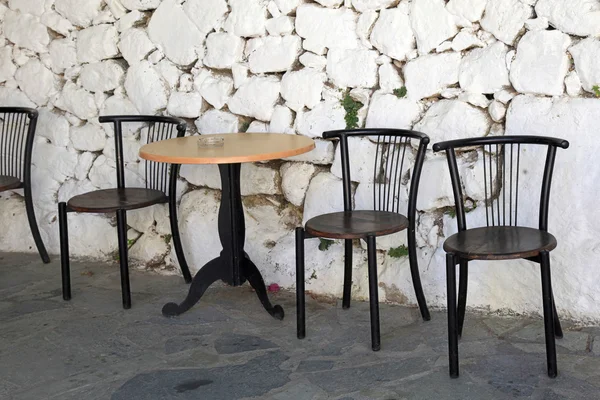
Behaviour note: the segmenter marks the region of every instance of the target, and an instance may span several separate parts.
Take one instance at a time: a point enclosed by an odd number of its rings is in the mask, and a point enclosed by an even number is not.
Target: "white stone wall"
[[[559,136],[570,140],[571,148],[558,154],[549,228],[558,237],[559,247],[552,254],[556,300],[561,315],[583,321],[600,321],[600,229],[597,199],[600,194],[599,136],[600,102],[594,95],[594,86],[600,84],[600,0],[149,0],[0,0],[0,105],[19,105],[39,108],[40,116],[34,157],[33,184],[38,221],[50,253],[58,254],[57,201],[94,189],[115,185],[112,131],[98,124],[97,115],[139,113],[172,115],[189,119],[189,134],[231,132],[243,129],[306,135],[317,138],[315,151],[290,160],[243,166],[242,180],[247,230],[246,249],[270,283],[294,287],[294,228],[311,216],[342,208],[340,172],[334,144],[317,139],[324,130],[345,128],[345,112],[339,102],[346,90],[365,105],[358,113],[359,124],[369,127],[413,128],[423,130],[435,141],[478,135],[533,134]],[[444,237],[456,232],[456,221],[446,212],[451,203],[450,182],[444,156],[427,154],[419,200],[419,260],[425,292],[430,306],[445,306]],[[188,260],[195,269],[220,251],[216,227],[220,183],[216,166],[183,166],[179,184],[181,229]],[[541,306],[540,280],[537,266],[527,262],[472,263],[468,305],[496,311],[539,313]],[[141,266],[173,273],[175,263],[166,207],[161,206],[129,213],[130,256]],[[69,215],[72,255],[111,259],[118,245],[112,216]],[[316,293],[341,296],[343,245],[337,242],[322,252],[316,239],[306,242],[308,289]],[[406,243],[404,234],[379,240],[380,297],[384,301],[415,304],[407,259],[390,257],[386,250]],[[3,194],[0,206],[0,251],[34,251],[20,192]],[[137,157],[141,132],[134,130],[126,133],[125,144],[129,184],[143,185]],[[364,246],[355,245],[354,297],[365,298],[368,292]],[[369,144],[356,141],[355,168],[360,171],[369,153]],[[468,195],[476,201],[482,190],[475,175],[464,183]],[[357,173],[356,205],[360,205],[369,181]],[[535,223],[535,208],[522,209],[522,220]],[[468,218],[483,219],[483,207],[479,207]],[[407,96],[400,99],[393,91],[406,86]],[[461,160],[461,167],[469,172],[469,160]]]

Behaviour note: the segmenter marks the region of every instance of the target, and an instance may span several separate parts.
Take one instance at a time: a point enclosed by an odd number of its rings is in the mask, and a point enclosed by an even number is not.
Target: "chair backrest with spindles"
[[[36,127],[37,123],[38,113],[35,109],[16,107],[0,107],[0,175],[13,177],[18,179],[22,182],[30,180],[30,171],[32,151]]]

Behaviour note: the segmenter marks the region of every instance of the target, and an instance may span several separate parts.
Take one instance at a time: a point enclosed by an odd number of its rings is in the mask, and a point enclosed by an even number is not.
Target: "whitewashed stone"
[[[165,58],[165,56],[163,52],[159,49],[156,49],[156,50],[150,53],[147,58],[152,64],[156,64],[158,63]]]
[[[227,69],[232,67],[232,65],[242,60],[244,45],[244,39],[229,33],[219,32],[208,35],[206,42],[206,55],[203,60],[203,63],[208,67],[220,69]]]
[[[169,98],[167,107],[167,111],[171,116],[186,118],[197,118],[200,114],[203,102],[202,96],[198,93],[194,93],[172,92]]]
[[[266,2],[262,0],[228,0],[231,10],[224,25],[224,29],[228,32],[240,37],[256,37],[264,35],[267,12],[266,7]]]
[[[490,115],[493,121],[497,122],[501,122],[504,118],[506,113],[506,106],[500,102],[498,101],[492,101],[488,109]]]
[[[299,58],[300,63],[306,67],[313,68],[318,70],[322,70],[326,67],[327,63],[327,58],[310,52],[304,52]]]
[[[64,18],[59,14],[53,11],[46,11],[40,18],[40,22],[49,28],[58,33],[64,36],[68,36],[75,28],[68,19]]]
[[[456,98],[462,94],[463,90],[459,88],[448,88],[443,90],[442,89],[441,96],[442,98],[449,99]]]
[[[530,19],[525,22],[525,28],[530,31],[538,31],[545,30],[548,28],[549,24],[548,19],[545,17],[539,17],[534,19]]]
[[[7,252],[33,252],[37,251],[34,241],[29,228],[24,201],[21,196],[13,195],[7,198],[0,198],[0,250]]]
[[[568,96],[575,97],[581,95],[582,89],[582,84],[580,79],[576,71],[572,71],[567,74],[565,81],[565,86]]]
[[[47,47],[50,41],[50,38],[46,27],[40,23],[38,18],[30,14],[21,14],[11,10],[7,10],[4,16],[4,21],[3,28],[5,37],[18,46],[40,53],[47,52]]]
[[[352,6],[358,11],[362,13],[367,12],[371,10],[376,10],[385,9],[391,6],[396,4],[399,0],[352,0]]]
[[[86,124],[79,127],[71,127],[70,134],[71,142],[74,148],[81,151],[89,151],[91,152],[103,150],[106,144],[106,135],[102,127],[92,124]]]
[[[262,194],[279,194],[280,192],[278,183],[280,179],[278,171],[270,168],[250,163],[244,163],[241,168],[240,175],[240,179],[241,185],[240,189],[243,196]],[[221,189],[221,183],[218,168],[213,165],[184,165],[181,170],[181,176],[194,186],[207,187],[214,189]]]
[[[124,7],[130,10],[150,10],[155,9],[161,4],[161,0],[120,0]]]
[[[84,65],[81,70],[80,79],[81,85],[87,90],[91,92],[106,92],[114,90],[122,84],[125,73],[123,66],[119,63],[113,60],[106,61]]]
[[[357,23],[356,32],[359,39],[363,47],[370,49],[374,47],[369,40],[369,37],[371,33],[373,26],[379,15],[376,11],[366,11],[368,12],[361,13],[358,19]]]
[[[52,112],[47,108],[43,107],[38,109],[38,120],[36,130],[36,136],[48,138],[54,146],[67,146],[69,142],[69,124],[65,117]]]
[[[311,110],[307,112],[298,112],[296,119],[296,128],[297,132],[303,135],[311,137],[320,137],[323,132],[331,130],[344,129],[346,125],[345,120],[345,112],[344,110],[338,101],[326,101],[320,103]]]
[[[310,109],[314,108],[321,100],[321,93],[327,77],[325,73],[311,68],[305,68],[298,71],[288,72],[283,76],[281,83],[281,95],[286,101],[287,106],[295,111],[299,111],[306,107]]]
[[[193,23],[197,26],[200,31],[205,36],[214,29],[221,27],[225,21],[225,13],[226,15],[228,10],[226,0],[188,0],[183,5],[183,9]]]
[[[485,111],[458,100],[442,100],[432,105],[428,110],[422,120],[414,126],[415,130],[426,133],[430,137],[432,142],[436,142],[471,137],[486,136],[490,129],[491,123]]]
[[[237,116],[230,113],[213,109],[206,112],[199,117],[195,122],[196,127],[200,133],[207,134],[234,133],[239,131],[239,121]]]
[[[232,78],[225,76],[217,76],[208,71],[204,71],[196,77],[194,81],[194,88],[200,93],[204,99],[216,109],[221,109],[226,104],[229,99],[234,86],[234,82]]]
[[[392,63],[387,63],[379,66],[379,86],[381,91],[387,93],[392,93],[396,89],[400,89],[404,84],[399,72],[396,68]]]
[[[118,40],[118,33],[116,28],[112,25],[98,25],[78,31],[77,36],[77,58],[80,63],[88,63],[97,62],[106,59],[115,57],[119,54],[119,50],[117,46]]]
[[[268,126],[269,125],[264,122],[259,121],[255,120],[250,123],[246,132],[257,133],[267,133],[268,131]]]
[[[204,36],[192,22],[181,7],[173,0],[164,0],[153,14],[148,26],[148,33],[149,37],[165,54],[168,58],[176,64],[183,65],[187,65],[192,63],[198,58],[197,49],[201,46]],[[177,26],[177,30],[172,28]]]
[[[486,6],[487,0],[450,0],[447,5],[447,10],[454,15],[460,18],[462,18],[471,22],[476,22],[480,20],[482,16]]]
[[[82,27],[86,27],[90,26],[92,22],[98,15],[100,13],[103,0],[88,0],[84,1],[76,0],[55,0],[55,5],[54,3],[55,10],[75,25]]]
[[[371,43],[382,53],[394,59],[401,61],[406,59],[408,53],[415,49],[415,38],[412,31],[410,19],[406,10],[394,8],[396,9],[385,9],[380,12],[379,18],[375,24],[370,36]]]
[[[170,90],[174,90],[179,83],[182,73],[182,72],[177,66],[167,59],[163,59],[155,65],[155,68],[160,74],[164,80],[167,84]]]
[[[132,28],[137,24],[143,23],[146,18],[146,14],[137,10],[135,10],[125,14],[120,18],[116,24],[117,28],[119,32],[123,32]]]
[[[510,79],[517,92],[553,95],[562,95],[564,91],[564,79],[570,64],[566,51],[571,43],[569,36],[559,31],[534,31],[526,33],[519,43],[516,57],[511,67]]]
[[[452,42],[452,49],[457,52],[458,52],[474,47],[485,47],[485,43],[484,43],[470,30],[466,30],[464,29],[456,35]]]
[[[460,66],[459,80],[461,88],[467,91],[478,93],[494,93],[510,85],[508,70],[505,61],[508,49],[502,42],[497,42],[483,49],[475,49],[469,52],[463,59]]]
[[[169,246],[163,237],[162,237],[152,229],[150,229],[143,234],[140,238],[136,240],[129,250],[128,255],[135,262],[140,263],[147,268],[157,267],[162,264],[166,255],[169,250]]]
[[[165,108],[167,105],[167,90],[163,81],[158,73],[150,63],[146,61],[142,61],[128,69],[125,84],[125,88],[129,97],[140,113],[152,115],[156,114],[158,110]]]
[[[407,129],[411,129],[414,123],[419,119],[421,112],[421,108],[416,101],[405,98],[400,99],[395,94],[387,94],[375,93],[370,104],[366,120],[366,128],[384,128]]]
[[[233,64],[231,67],[233,80],[234,84],[234,88],[238,88],[246,82],[248,78],[248,67],[242,64]]]
[[[146,32],[143,29],[133,28],[127,30],[121,34],[120,41],[118,45],[123,57],[127,61],[129,65],[134,65],[144,58],[152,51],[156,48],[156,47],[149,38]]]
[[[359,41],[356,31],[356,27],[358,16],[353,11],[346,9],[328,9],[316,6],[313,4],[305,4],[298,7],[296,11],[296,31],[298,35],[305,39],[303,45],[305,49],[312,48],[345,49],[354,49],[359,47]]]
[[[48,69],[37,59],[32,59],[16,71],[15,77],[20,87],[27,96],[39,106],[43,106],[48,102],[49,98],[57,93],[56,82],[53,73]]]
[[[419,194],[417,198],[417,209],[423,211],[432,210],[453,205],[453,196],[452,187],[448,170],[448,166],[445,157],[432,157],[425,160],[421,174],[421,178],[419,188]],[[425,131],[421,130],[431,136],[431,131]],[[459,136],[463,138],[468,136]],[[432,138],[432,141],[437,140]],[[433,179],[430,177],[436,177]]]
[[[480,93],[464,92],[458,96],[458,100],[462,101],[481,108],[486,108],[490,105],[491,101],[484,95]]]
[[[58,39],[51,42],[49,46],[49,54],[51,59],[52,69],[55,73],[62,73],[66,69],[73,67],[77,62],[77,55],[75,42],[69,39]]]
[[[55,106],[71,113],[83,120],[88,120],[98,116],[98,110],[95,103],[93,95],[84,89],[80,89],[73,82],[67,82],[64,87],[59,99],[55,102]]]
[[[274,4],[275,3],[282,14],[286,15],[295,10],[302,1],[303,0],[274,0]]]
[[[579,78],[584,89],[589,92],[593,91],[593,86],[600,84],[600,40],[593,38],[588,38],[583,40],[571,47],[569,49],[574,61],[576,71]]]
[[[189,92],[193,90],[194,79],[192,75],[186,73],[182,73],[179,78],[179,90],[183,92]]]
[[[263,38],[251,39],[247,44],[255,49],[249,54],[248,63],[251,72],[256,74],[272,72],[280,72],[289,70],[298,57],[301,46],[301,39],[297,36],[286,36],[282,37],[276,36],[270,36]],[[257,42],[256,46],[250,42]]]
[[[269,121],[273,112],[275,104],[279,98],[280,86],[280,80],[273,76],[261,77],[251,77],[244,85],[243,84],[231,98],[228,103],[230,111],[236,114],[253,117],[262,121]]]
[[[313,164],[330,164],[333,162],[334,152],[334,146],[332,142],[318,139],[314,139],[315,147],[312,151],[295,156],[284,158],[284,160],[299,162],[305,162]]]
[[[63,147],[56,146],[52,144],[44,142],[37,142],[34,146],[34,152],[36,155],[32,162],[35,166],[45,171],[45,174],[55,180],[62,183],[63,182],[70,177],[74,175],[74,170],[78,160],[78,156],[76,152],[70,151]]]
[[[111,10],[102,10],[94,19],[92,22],[93,25],[106,24],[114,24],[117,22],[116,20],[110,11]]]
[[[418,50],[420,54],[426,54],[448,39],[454,36],[459,32],[453,16],[446,8],[444,0],[413,0],[410,12],[410,21],[416,40]]]
[[[45,0],[9,0],[8,5],[11,9],[25,13],[31,14],[37,16],[41,16],[45,10]]]
[[[57,194],[57,200],[60,202],[66,202],[73,197],[96,190],[96,187],[92,185],[89,180],[85,180],[69,179],[62,184]]]
[[[345,0],[314,0],[318,3],[325,7],[334,8],[336,8],[340,6],[344,1]]]
[[[139,150],[141,146],[141,142],[134,137],[129,136],[123,138],[122,143],[123,159],[127,168],[131,163],[137,163],[139,159]],[[103,154],[106,158],[112,161],[116,160],[115,140],[107,140],[103,150]],[[136,168],[128,168],[137,174],[138,171],[145,171],[143,168],[139,170]],[[140,165],[144,165],[141,162]],[[133,175],[132,173],[127,175]]]
[[[116,95],[109,97],[103,104],[100,115],[137,115],[139,112],[133,103],[123,94],[116,94]],[[142,124],[131,123],[133,124],[124,124],[122,127],[122,133],[124,137],[131,136],[135,134],[141,128]],[[114,136],[113,128],[112,124],[104,124],[103,127],[108,136]]]
[[[322,172],[313,177],[306,193],[306,199],[304,205],[303,224],[312,217],[326,213],[343,211],[343,196],[342,181],[332,174],[328,172]]]
[[[407,90],[407,96],[411,99],[417,100],[439,94],[445,88],[458,82],[459,80],[459,69],[461,62],[461,57],[460,53],[442,53],[422,56],[407,63],[404,68],[405,83]]]
[[[96,157],[95,153],[88,152],[84,152],[79,155],[78,162],[75,168],[75,178],[80,181],[86,180],[88,182],[86,179]],[[86,191],[93,190],[96,188],[91,186],[90,190],[86,189]]]
[[[16,67],[12,61],[12,51],[10,47],[6,46],[0,48],[0,83],[8,80],[12,78],[16,71]]]
[[[282,133],[286,133],[295,134],[294,130],[291,127],[293,122],[293,118],[292,111],[288,107],[279,105],[275,107],[269,126],[269,132]]]
[[[350,177],[353,182],[361,182],[372,183],[374,176],[374,162],[377,151],[377,145],[366,137],[353,138],[348,138],[348,151],[351,159],[350,166]],[[334,157],[334,161],[331,167],[331,173],[338,178],[342,179],[340,146],[337,146]]]
[[[108,158],[103,154],[95,159],[89,172],[88,175],[90,181],[96,188],[103,189],[113,188],[116,187],[116,171],[114,161]]]
[[[442,53],[452,49],[452,41],[448,40],[436,47],[436,52],[438,53]]]
[[[495,37],[507,44],[511,46],[524,25],[525,21],[531,17],[532,13],[532,8],[519,0],[495,0],[493,1],[488,1],[486,7],[484,15],[481,21],[481,27],[487,31],[492,33]]]
[[[314,165],[307,163],[286,163],[281,166],[282,191],[285,197],[288,201],[297,206],[301,206],[303,204],[305,195],[312,177],[316,171],[316,169]]]
[[[600,3],[595,0],[571,0],[567,2],[556,0],[539,0],[535,6],[535,10],[538,17],[544,17],[548,19],[552,25],[563,32],[579,36],[596,36],[600,35]]]
[[[37,106],[20,90],[15,88],[11,88],[5,87],[0,86],[0,106],[7,107],[29,107],[34,108]]]
[[[376,62],[378,54],[375,50],[352,50],[330,49],[327,56],[327,74],[332,82],[339,87],[354,87],[369,88],[375,86],[377,82],[378,66]]]
[[[494,94],[494,99],[499,101],[504,104],[506,104],[512,100],[517,94],[517,93],[511,90],[505,89],[499,91]]]
[[[275,36],[279,35],[283,36],[292,34],[294,30],[294,18],[286,16],[280,16],[280,17],[269,19],[266,22],[265,26],[269,34]]]
[[[269,13],[273,18],[277,18],[282,15],[274,1],[269,1],[267,5],[267,9]]]

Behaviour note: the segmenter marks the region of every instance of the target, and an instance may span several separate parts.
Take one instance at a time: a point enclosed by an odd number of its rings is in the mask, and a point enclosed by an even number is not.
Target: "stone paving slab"
[[[366,303],[354,302],[349,310],[342,310],[340,302],[319,302],[307,297],[307,338],[299,341],[295,336],[295,296],[284,291],[272,295],[272,301],[285,307],[285,321],[277,321],[267,314],[248,285],[236,289],[217,284],[208,290],[201,303],[182,316],[169,319],[161,315],[162,304],[183,299],[188,289],[181,278],[162,276],[147,272],[131,271],[133,308],[122,310],[118,266],[88,261],[73,262],[73,299],[67,303],[61,299],[58,257],[49,265],[43,265],[35,255],[0,254],[0,399],[20,400],[43,399],[177,400],[186,399],[350,400],[537,399],[541,400],[600,399],[600,329],[575,327],[564,322],[565,338],[557,341],[559,376],[554,381],[545,375],[545,351],[542,321],[538,319],[497,317],[468,313],[464,333],[459,346],[461,374],[460,379],[449,379],[447,372],[447,325],[445,312],[433,312],[431,321],[423,323],[417,309],[387,305],[381,305],[382,351],[370,351],[369,307]]]

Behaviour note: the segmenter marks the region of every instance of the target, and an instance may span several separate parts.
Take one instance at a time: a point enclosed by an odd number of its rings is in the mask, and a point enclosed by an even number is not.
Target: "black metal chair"
[[[368,266],[372,349],[377,352],[380,348],[379,309],[378,304],[378,281],[376,259],[376,237],[391,234],[408,228],[408,248],[411,273],[417,300],[423,319],[427,321],[430,316],[422,289],[417,261],[415,227],[417,193],[424,158],[429,139],[426,135],[414,131],[390,129],[362,129],[324,132],[323,139],[339,139],[343,185],[344,211],[317,216],[307,221],[304,228],[300,227],[296,229],[297,326],[297,336],[300,340],[305,337],[305,298],[304,239],[316,237],[345,240],[345,256],[343,296],[343,308],[348,309],[350,305],[352,278],[352,243],[354,239],[365,239],[368,247]],[[352,210],[350,164],[348,137],[370,137],[372,141],[377,137],[377,145],[374,166],[373,192],[374,210]],[[405,163],[406,153],[412,152],[411,141],[419,145],[411,173],[407,215],[400,214],[400,192],[403,188],[402,181],[410,167],[410,161]]]
[[[525,259],[541,264],[541,274],[548,375],[554,378],[557,374],[555,337],[562,338],[562,331],[556,310],[552,291],[549,254],[557,245],[555,237],[548,232],[548,211],[551,182],[557,148],[568,148],[569,143],[563,139],[535,136],[501,136],[455,140],[433,144],[434,152],[446,151],[453,190],[459,232],[447,238],[443,245],[446,252],[449,354],[449,366],[450,376],[456,378],[459,374],[458,351],[458,340],[461,335],[464,322],[467,294],[468,264],[469,260],[494,260]],[[519,225],[518,202],[524,195],[519,196],[519,173],[521,161],[522,145],[547,146],[542,178],[539,211],[539,225],[537,229]],[[463,194],[456,156],[457,151],[478,151],[476,165],[483,168],[486,221],[486,226],[467,229],[464,203],[466,199]],[[456,300],[456,264],[460,267],[459,274],[458,307]],[[528,184],[532,182],[532,171],[525,171]]]
[[[34,240],[39,253],[44,263],[49,263],[50,260],[39,231],[36,221],[32,198],[31,185],[31,167],[33,147],[38,115],[35,109],[16,107],[0,107],[0,192],[23,188],[27,217]]]
[[[190,284],[192,278],[182,248],[177,221],[176,186],[180,165],[171,165],[170,172],[167,164],[146,161],[145,174],[146,188],[131,188],[125,187],[122,135],[122,123],[148,123],[148,132],[147,143],[168,139],[175,136],[180,137],[185,136],[186,126],[185,121],[171,117],[134,115],[136,116],[101,116],[98,120],[102,123],[114,123],[115,148],[116,156],[117,188],[92,191],[72,198],[65,202],[60,202],[58,206],[59,218],[63,296],[64,300],[71,300],[71,294],[67,217],[67,212],[96,213],[107,213],[116,212],[123,308],[130,309],[131,301],[127,253],[128,253],[126,211],[142,208],[162,203],[168,203],[172,236],[176,253],[185,281]]]

